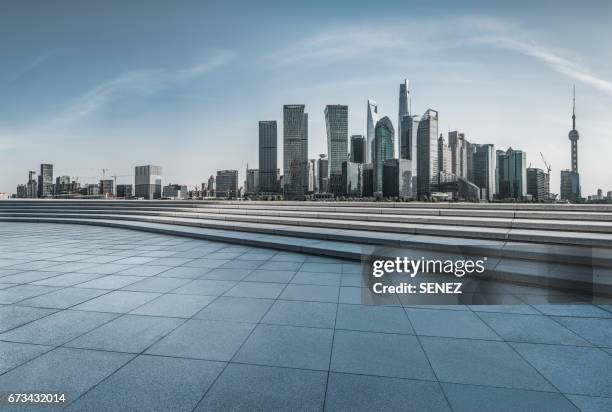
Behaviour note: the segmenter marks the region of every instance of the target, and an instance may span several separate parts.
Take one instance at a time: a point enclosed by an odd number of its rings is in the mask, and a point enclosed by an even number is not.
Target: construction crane
[[[541,157],[546,167],[547,171],[544,184],[545,186],[545,198],[548,200],[552,200],[553,196],[550,192],[550,183],[551,165],[546,161],[544,156],[542,152],[540,152]]]

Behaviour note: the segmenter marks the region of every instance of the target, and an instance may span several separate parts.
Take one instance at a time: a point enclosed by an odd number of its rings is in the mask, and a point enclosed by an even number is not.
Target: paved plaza
[[[187,238],[105,227],[54,224],[1,222],[0,227],[0,392],[61,392],[67,394],[69,410],[298,410],[531,411],[612,411],[612,303],[573,305],[543,305],[537,293],[517,296],[521,305],[439,306],[365,305],[361,299],[362,274],[358,262]]]

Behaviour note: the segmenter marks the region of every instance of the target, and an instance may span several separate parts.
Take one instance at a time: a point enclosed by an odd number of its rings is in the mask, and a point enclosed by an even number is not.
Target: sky
[[[571,128],[572,86],[576,87],[580,174],[583,194],[612,190],[612,2],[525,1],[501,2],[479,1],[316,1],[221,2],[199,1],[54,1],[4,0],[0,2],[0,192],[14,193],[17,184],[26,182],[28,170],[39,170],[39,163],[54,163],[54,175],[68,175],[90,184],[106,176],[117,176],[118,183],[133,183],[134,165],[155,164],[163,167],[164,182],[198,186],[219,169],[238,169],[242,183],[246,167],[258,167],[258,120],[279,121],[279,167],[282,167],[282,105],[305,104],[309,117],[309,158],[326,152],[325,104],[349,105],[349,135],[366,133],[366,99],[376,99],[381,113],[397,123],[399,83],[406,77],[410,82],[413,115],[422,115],[429,107],[439,111],[440,133],[459,129],[474,143],[493,143],[497,149],[521,149],[527,152],[527,163],[544,169],[540,151],[552,166],[551,191],[559,193],[559,170],[570,168],[570,143],[567,136]]]

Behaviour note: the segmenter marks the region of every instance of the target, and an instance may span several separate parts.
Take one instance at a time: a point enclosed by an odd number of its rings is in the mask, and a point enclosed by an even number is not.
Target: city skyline
[[[268,19],[244,27],[251,34],[266,23],[269,30],[248,40],[244,34],[231,34],[222,43],[206,40],[205,30],[196,28],[195,20],[185,16],[190,10],[202,19],[206,7],[188,3],[185,11],[171,10],[167,27],[160,21],[161,7],[131,32],[129,45],[116,44],[128,36],[132,9],[117,7],[125,15],[110,43],[103,35],[109,31],[99,26],[100,33],[89,31],[83,21],[75,21],[74,27],[56,30],[56,36],[43,36],[50,27],[46,21],[31,31],[29,43],[8,44],[10,36],[0,36],[4,51],[0,73],[0,191],[12,192],[39,163],[54,163],[56,175],[80,176],[93,182],[101,178],[103,168],[117,175],[133,175],[134,164],[158,164],[164,167],[165,180],[196,186],[217,170],[239,169],[242,179],[246,164],[257,164],[258,121],[264,119],[279,121],[279,152],[281,148],[282,104],[302,103],[309,114],[308,159],[327,152],[324,107],[329,104],[348,105],[348,135],[366,135],[366,99],[377,101],[380,118],[388,115],[397,131],[398,85],[404,78],[409,78],[413,114],[420,116],[430,107],[440,112],[439,131],[459,130],[472,142],[494,144],[497,149],[517,148],[527,153],[527,164],[544,169],[539,152],[552,164],[551,191],[558,192],[560,171],[571,167],[567,134],[571,127],[571,87],[576,82],[581,187],[584,194],[610,188],[607,155],[612,149],[609,135],[612,123],[606,110],[612,99],[612,83],[603,75],[612,58],[608,50],[596,50],[597,39],[606,37],[605,6],[588,18],[575,22],[568,34],[565,14],[588,12],[573,5],[559,6],[560,14],[537,26],[534,18],[545,11],[538,4],[530,13],[506,12],[503,6],[491,9],[476,2],[465,7],[459,17],[451,4],[441,4],[431,9],[398,7],[393,16],[383,12],[373,17],[352,9],[342,18],[325,18],[302,4],[303,16],[282,42],[270,38],[287,29],[287,23],[270,24]],[[22,30],[13,23],[52,10],[26,3],[5,6],[0,30],[15,34]],[[454,40],[448,30],[438,30],[452,22],[454,29],[470,28]],[[146,44],[151,33],[163,42],[134,53],[135,48]],[[371,67],[350,64],[372,55]],[[274,7],[274,16],[285,16],[290,12],[281,6]],[[185,22],[175,34],[168,31],[178,19]],[[99,10],[104,23],[116,12]],[[230,11],[216,6],[210,18]],[[259,59],[246,49],[259,45]],[[74,16],[85,13],[79,6],[71,5]],[[174,45],[190,38],[185,46],[174,50]]]

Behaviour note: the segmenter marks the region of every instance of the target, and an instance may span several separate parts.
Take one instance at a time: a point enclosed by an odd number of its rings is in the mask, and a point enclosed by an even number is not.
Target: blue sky
[[[3,0],[0,4],[0,191],[13,192],[42,161],[54,163],[56,175],[80,176],[81,183],[101,179],[103,167],[120,182],[131,183],[134,165],[154,163],[163,166],[165,182],[198,185],[219,169],[239,169],[243,180],[246,164],[257,167],[258,120],[279,120],[279,145],[282,140],[282,104],[304,103],[309,113],[309,157],[326,151],[324,111],[325,104],[349,105],[349,134],[365,134],[367,98],[376,99],[381,113],[396,122],[399,82],[410,78],[413,114],[421,114],[429,107],[440,111],[440,131],[463,130],[472,142],[525,150],[532,166],[544,167],[538,152],[542,151],[553,167],[552,190],[558,192],[559,170],[570,167],[568,131],[571,127],[571,88],[576,83],[580,170],[584,194],[591,194],[599,187],[612,191],[612,47],[608,46],[612,33],[612,3],[548,1],[528,2],[374,2],[304,2],[112,1],[98,2],[56,1],[52,2]]]

